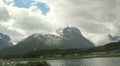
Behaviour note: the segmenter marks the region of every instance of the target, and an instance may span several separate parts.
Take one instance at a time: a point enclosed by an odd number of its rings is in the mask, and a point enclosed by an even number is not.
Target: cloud
[[[6,21],[10,19],[10,16],[8,10],[4,7],[0,7],[0,21]]]
[[[0,27],[5,29],[10,28],[8,29],[14,31],[24,38],[23,36],[28,36],[34,33],[46,33],[54,31],[59,28],[69,26],[74,26],[79,28],[84,36],[93,42],[97,45],[102,45],[108,42],[109,42],[108,34],[115,35],[119,35],[120,31],[120,22],[119,24],[120,18],[120,14],[119,16],[120,8],[120,1],[118,0],[34,0],[34,3],[28,8],[22,8],[12,5],[8,4],[4,4],[4,9],[0,9],[1,13],[2,11],[4,12],[0,14],[4,14],[8,16],[6,16],[0,15],[0,22],[4,22],[6,21],[8,23],[1,23],[2,26],[4,25],[5,27]],[[46,15],[43,15],[43,12],[38,6],[32,5],[37,3],[45,3],[44,5],[48,6],[50,10]],[[6,2],[10,2],[8,1],[6,0]],[[12,41],[16,41],[15,39]],[[7,32],[9,33],[8,30]],[[12,34],[11,37],[13,36]],[[13,4],[12,2],[11,4]],[[6,14],[5,12],[6,10]],[[7,28],[5,28],[6,26]],[[20,38],[19,40],[21,40]]]
[[[14,0],[3,0],[4,3],[8,5],[13,4]]]
[[[27,32],[30,33],[30,32],[32,33],[34,33],[34,32],[41,32],[41,33],[48,32],[52,30],[52,25],[49,23],[41,18],[41,16],[34,16],[34,13],[31,15],[25,11],[23,11],[22,14],[19,15],[19,17],[18,16],[14,18],[15,22],[13,23],[13,25],[16,25],[14,27],[24,30],[27,33]],[[16,19],[17,17],[18,19]],[[21,16],[23,16],[21,17]],[[28,30],[26,31],[26,30]],[[25,14],[25,15],[24,15]],[[31,32],[32,31],[32,32]]]
[[[47,19],[43,14],[42,16],[42,11],[37,7],[36,6],[32,6],[29,8],[20,8],[13,5],[11,7],[10,4],[6,4],[5,2],[0,2],[3,3],[3,6],[1,6],[0,11],[1,11],[0,14],[0,18],[1,16],[0,21],[0,29],[1,27],[0,32],[3,33],[4,33],[8,35],[12,38],[13,42],[16,43],[20,41],[26,37],[32,34],[37,33],[41,33],[43,34],[48,33],[52,31],[53,31],[54,28],[53,27],[52,23],[47,21],[46,19]],[[6,1],[7,3],[7,0]]]
[[[19,40],[24,38],[24,36],[18,32],[14,30],[8,29],[10,28],[2,25],[0,25],[0,32],[1,32],[9,36],[11,37],[9,38],[13,39],[11,40],[15,42],[13,43],[17,43],[19,41],[21,41]]]
[[[42,14],[45,15],[49,12],[50,8],[48,7],[46,3],[40,2],[36,2],[33,0],[14,0],[14,4],[12,4],[16,7],[20,8],[24,8],[28,9],[32,6],[35,6],[42,11]]]
[[[52,15],[54,19],[54,15],[56,18],[55,18],[56,20],[55,21],[62,24],[63,26],[67,26],[67,25],[71,26],[75,26],[79,27],[85,37],[88,38],[96,44],[99,45],[104,44],[108,42],[109,42],[108,39],[107,35],[110,33],[114,35],[114,34],[118,34],[120,29],[119,28],[120,24],[119,23],[120,19],[120,15],[118,14],[120,10],[119,3],[120,5],[120,1],[118,0],[89,0],[91,1],[85,0],[60,0],[59,2],[57,1],[49,0],[51,1],[44,0],[44,2],[45,2],[50,6],[51,10],[49,14],[50,15]],[[90,38],[94,33],[96,37],[94,37]],[[97,39],[99,40],[95,41],[97,37]],[[102,39],[105,38],[106,40]],[[43,0],[38,0],[41,1]],[[94,38],[94,42],[93,40]]]

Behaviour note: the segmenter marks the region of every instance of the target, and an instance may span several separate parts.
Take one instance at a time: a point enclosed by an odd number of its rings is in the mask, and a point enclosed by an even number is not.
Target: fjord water
[[[120,57],[109,57],[105,58],[93,58],[79,59],[70,59],[68,60],[69,59],[59,60],[44,60],[46,61],[52,66],[120,66]],[[6,66],[15,66],[15,65],[17,62],[15,61],[14,61],[0,60],[0,64],[1,62],[3,65],[7,63],[8,65]],[[38,60],[40,59],[35,60],[34,58],[34,60],[20,61],[19,62],[22,63],[26,63],[30,61],[44,61],[42,60]],[[11,64],[8,63],[9,61],[10,63]]]
[[[94,58],[82,59],[78,59],[64,60],[48,60],[47,62],[52,66],[120,66],[120,57],[111,57],[107,58]]]

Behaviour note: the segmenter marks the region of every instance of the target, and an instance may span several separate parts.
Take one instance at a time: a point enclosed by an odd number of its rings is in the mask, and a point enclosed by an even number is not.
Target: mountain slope
[[[1,33],[0,34],[0,50],[4,49],[5,48],[9,47],[13,45],[10,38],[8,38],[10,37]]]
[[[107,51],[118,50],[120,50],[120,41],[116,42],[113,42],[109,43],[104,46]]]
[[[16,45],[3,50],[3,52],[1,53],[14,54],[15,53],[16,54],[28,52],[38,50],[39,48],[44,49],[45,49],[46,45],[44,43],[45,39],[44,38],[41,34],[36,34],[38,35],[35,34],[33,35],[32,35],[29,37],[23,40]]]
[[[63,31],[63,36],[62,41],[63,47],[68,49],[75,48],[83,48],[94,47],[94,44],[87,39],[83,36],[78,28],[74,27],[66,27],[68,28],[64,28]]]

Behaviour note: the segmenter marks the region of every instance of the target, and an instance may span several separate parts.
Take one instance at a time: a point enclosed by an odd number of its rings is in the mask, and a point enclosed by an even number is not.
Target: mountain
[[[4,50],[2,49],[9,47],[13,45],[9,36],[5,35],[2,33],[0,33],[0,50]]]
[[[109,34],[108,36],[110,41],[113,42],[115,42],[120,41],[120,36],[113,36]]]
[[[2,51],[2,53],[10,54],[14,54],[15,52],[15,54],[24,53],[37,50],[40,48],[41,49],[45,49],[46,45],[45,43],[44,45],[45,37],[44,39],[43,35],[39,34],[34,34],[25,39],[19,42],[18,44],[11,47],[7,48]]]
[[[16,45],[6,49],[1,52],[4,53],[8,53],[12,54],[16,53],[20,54],[18,53],[24,53],[33,51],[37,51],[43,49],[66,49],[79,48],[83,48],[94,47],[94,44],[92,43],[84,37],[82,35],[79,29],[75,27],[67,27],[63,29],[62,30],[60,36],[53,35],[49,34],[44,35],[40,34],[34,34],[23,40]]]
[[[49,41],[47,40],[51,40],[50,37],[51,36],[53,35],[49,35],[49,39],[45,34],[45,36],[41,34],[34,34],[21,41],[16,45],[13,46],[5,49],[3,50],[1,51],[3,52],[0,52],[2,54],[20,54],[29,52],[33,51],[37,51],[43,49],[51,49],[51,47],[54,47],[55,49],[55,45],[52,44],[53,41]]]
[[[62,33],[63,33],[62,43],[63,47],[68,49],[75,48],[83,48],[94,47],[94,44],[87,39],[83,36],[78,28],[74,27],[67,27],[65,28],[64,28]]]

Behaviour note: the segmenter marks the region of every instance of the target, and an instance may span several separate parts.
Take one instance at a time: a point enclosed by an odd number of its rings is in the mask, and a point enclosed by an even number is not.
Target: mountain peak
[[[75,27],[67,27],[63,29],[63,33],[64,31],[71,32],[76,32],[81,33],[79,29]]]
[[[42,36],[42,34],[34,34],[30,37],[38,38]]]

